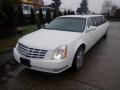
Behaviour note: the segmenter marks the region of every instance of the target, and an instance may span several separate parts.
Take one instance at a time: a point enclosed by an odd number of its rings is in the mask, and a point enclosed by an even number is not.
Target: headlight
[[[53,55],[53,59],[58,60],[63,59],[67,57],[67,46],[65,45],[63,45],[59,47],[54,51]]]

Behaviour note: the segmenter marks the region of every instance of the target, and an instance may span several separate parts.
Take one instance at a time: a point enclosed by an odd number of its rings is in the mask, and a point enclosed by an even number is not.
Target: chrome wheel
[[[78,51],[77,60],[77,64],[76,62],[78,69],[82,66],[83,60],[83,52],[81,50],[79,53]]]
[[[84,57],[84,49],[79,49],[76,54],[75,57],[73,64],[73,68],[77,71],[79,71],[83,63]]]

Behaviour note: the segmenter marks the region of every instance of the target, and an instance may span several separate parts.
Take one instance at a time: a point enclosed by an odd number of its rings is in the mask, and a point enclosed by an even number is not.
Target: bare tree
[[[115,10],[117,10],[117,5],[116,5],[110,0],[105,0],[103,4],[102,11],[102,13],[109,16],[114,15]]]
[[[111,11],[111,15],[115,15],[115,14],[119,7],[117,5],[113,5]]]

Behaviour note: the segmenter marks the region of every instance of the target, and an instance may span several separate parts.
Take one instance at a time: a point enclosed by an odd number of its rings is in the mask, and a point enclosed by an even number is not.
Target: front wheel
[[[75,71],[79,71],[83,63],[84,59],[84,49],[80,48],[80,50],[79,48],[74,58],[73,64],[72,67]]]

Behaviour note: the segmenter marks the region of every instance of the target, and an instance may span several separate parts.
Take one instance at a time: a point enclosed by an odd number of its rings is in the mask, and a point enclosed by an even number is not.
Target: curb
[[[12,52],[13,50],[13,48],[5,48],[7,49],[0,50],[0,54],[7,53],[8,52]]]

